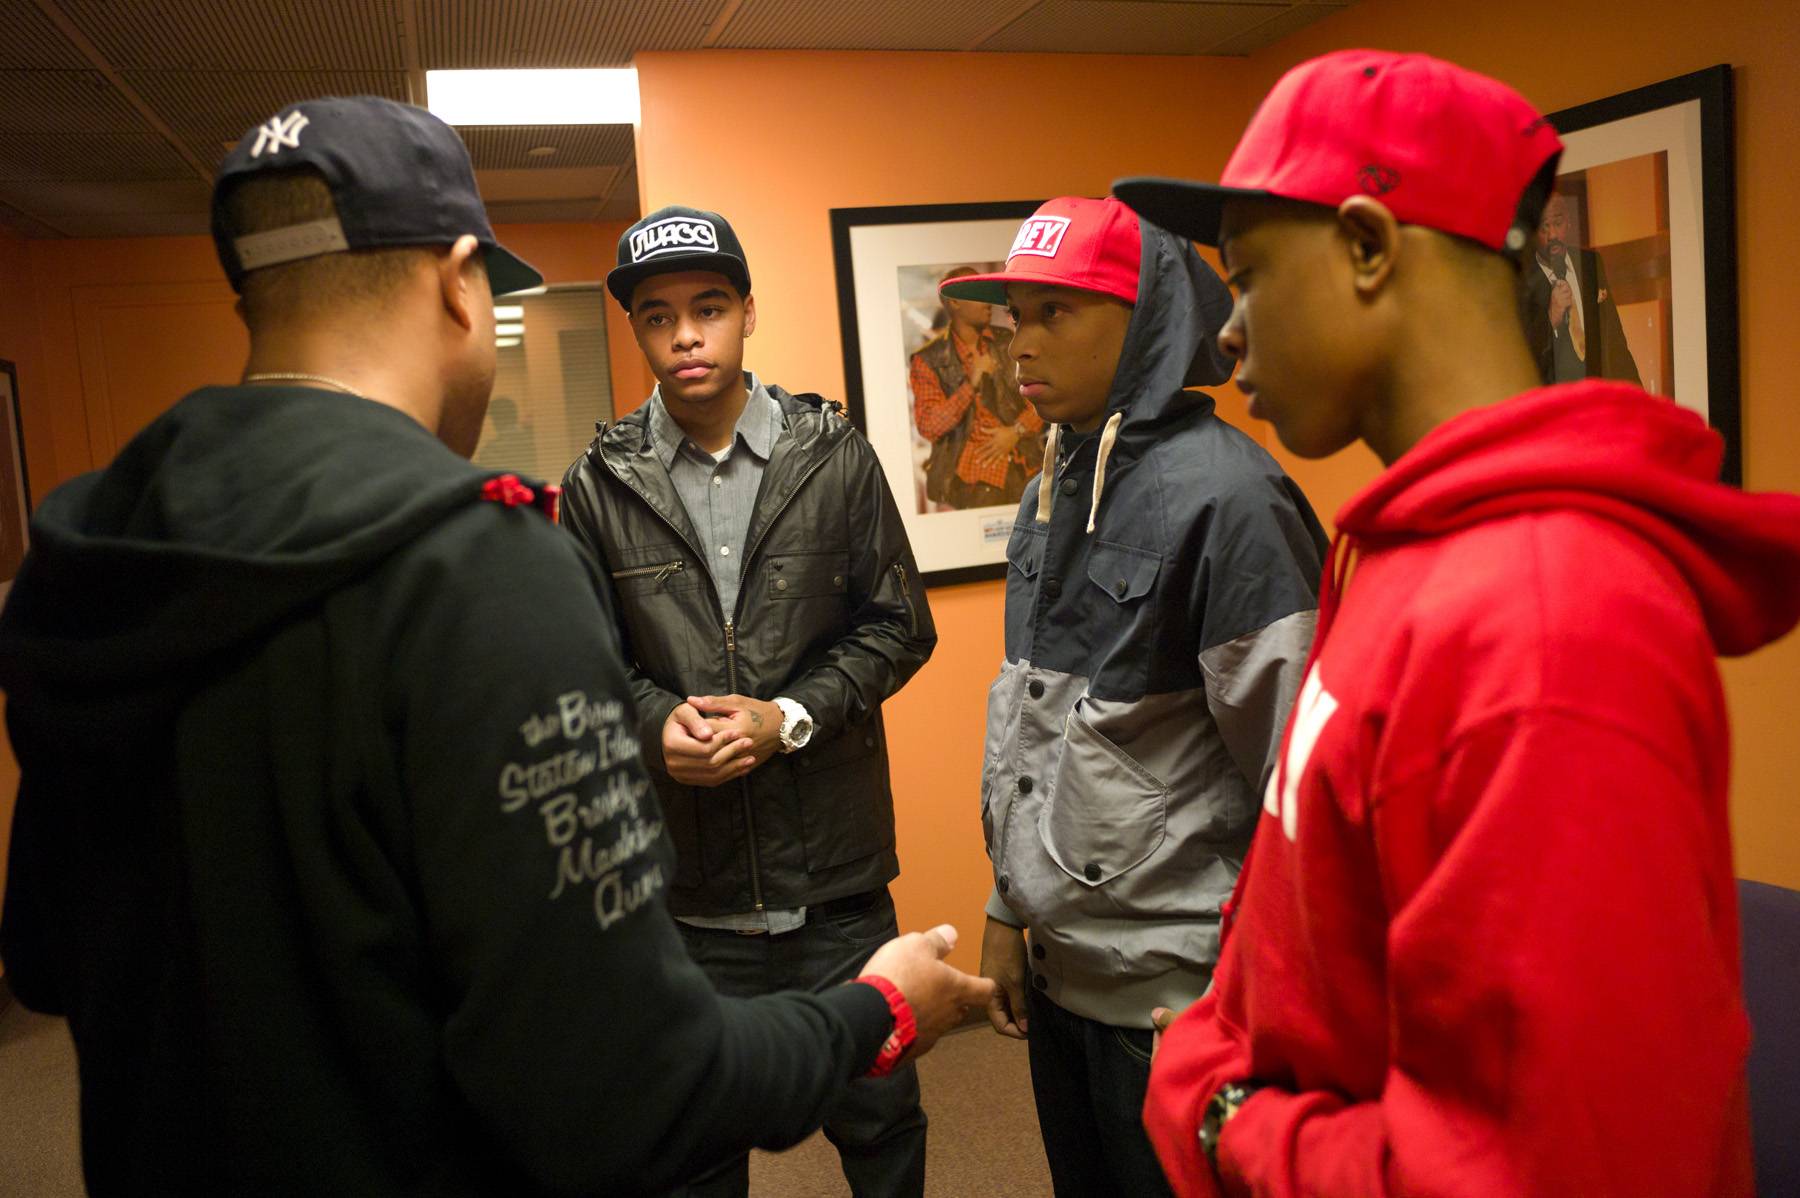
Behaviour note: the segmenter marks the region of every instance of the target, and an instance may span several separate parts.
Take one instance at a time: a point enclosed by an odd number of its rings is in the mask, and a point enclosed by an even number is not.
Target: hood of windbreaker
[[[1229,379],[1235,364],[1218,348],[1217,335],[1231,312],[1232,298],[1222,279],[1196,254],[1191,244],[1148,222],[1140,221],[1141,253],[1138,294],[1107,401],[1108,416],[1099,435],[1094,481],[1089,499],[1088,533],[1093,533],[1104,496],[1109,461],[1131,461],[1157,440],[1160,427],[1172,416],[1214,403],[1210,396],[1183,388],[1222,384]],[[1061,426],[1052,426],[1046,439],[1041,477],[1054,474],[1065,432]],[[1036,486],[1036,523],[1048,524],[1056,502],[1053,488]]]
[[[415,421],[396,410],[357,397],[307,388],[220,388],[195,391],[138,435],[106,470],[74,479],[47,497],[30,523],[31,550],[0,616],[0,687],[13,696],[71,697],[103,687],[108,692],[157,690],[206,659],[225,654],[382,561],[459,506],[478,501],[489,475],[451,453]]]
[[[1124,414],[1118,437],[1122,443],[1148,438],[1155,424],[1172,412],[1209,401],[1207,396],[1184,392],[1183,388],[1222,384],[1230,378],[1235,364],[1218,348],[1217,335],[1230,315],[1233,302],[1229,290],[1213,269],[1198,257],[1191,244],[1156,226],[1140,221],[1142,243],[1138,295],[1108,399],[1107,412]]]
[[[1432,431],[1338,513],[1339,533],[1353,545],[1435,536],[1497,517],[1539,510],[1582,510],[1626,526],[1656,545],[1681,570],[1701,604],[1716,648],[1725,656],[1748,652],[1782,636],[1800,620],[1800,496],[1778,493],[1750,494],[1718,482],[1723,442],[1697,415],[1630,385],[1590,382],[1542,388],[1503,403],[1463,414]]]

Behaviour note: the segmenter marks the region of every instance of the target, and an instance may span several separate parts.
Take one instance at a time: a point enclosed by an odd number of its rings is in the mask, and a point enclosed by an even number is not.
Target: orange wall
[[[1788,266],[1800,253],[1800,212],[1793,200],[1794,164],[1800,160],[1800,6],[1789,0],[1718,0],[1701,6],[1684,0],[1512,0],[1506,4],[1448,5],[1439,0],[1364,0],[1273,46],[1249,61],[1259,93],[1295,62],[1335,48],[1367,46],[1434,53],[1508,80],[1544,110],[1556,110],[1722,63],[1735,67],[1736,138],[1744,463],[1748,489],[1800,492],[1800,407],[1794,403],[1794,380],[1800,377],[1800,339],[1792,335],[1799,311]],[[1800,889],[1800,739],[1793,734],[1795,701],[1800,700],[1800,632],[1748,657],[1722,663],[1733,726],[1732,819],[1739,874]],[[1373,462],[1339,457],[1318,464],[1283,460],[1322,511],[1331,511],[1370,476]]]
[[[638,137],[641,210],[676,202],[719,211],[731,221],[747,251],[759,315],[746,362],[773,383],[841,398],[844,384],[828,209],[849,206],[1031,199],[1060,194],[1103,195],[1116,176],[1147,169],[1200,175],[1217,171],[1253,106],[1248,64],[1240,60],[1042,55],[707,53],[638,54],[642,115]],[[928,666],[886,706],[897,804],[902,874],[894,889],[905,927],[955,923],[964,937],[953,960],[974,968],[990,879],[980,831],[978,788],[986,692],[1003,656],[999,582],[935,589],[930,597],[941,640]],[[722,130],[717,98],[721,78],[731,83],[729,131]]]

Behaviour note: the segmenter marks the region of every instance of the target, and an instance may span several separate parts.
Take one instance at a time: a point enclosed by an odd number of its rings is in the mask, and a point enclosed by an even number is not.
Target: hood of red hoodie
[[[1728,656],[1749,652],[1782,636],[1800,620],[1800,495],[1745,492],[1718,482],[1724,443],[1696,414],[1632,386],[1597,381],[1539,388],[1497,405],[1469,411],[1436,428],[1343,507],[1338,516],[1338,533],[1352,545],[1369,546],[1438,535],[1516,513],[1578,509],[1626,526],[1656,545],[1680,569],[1700,601],[1717,651]]]

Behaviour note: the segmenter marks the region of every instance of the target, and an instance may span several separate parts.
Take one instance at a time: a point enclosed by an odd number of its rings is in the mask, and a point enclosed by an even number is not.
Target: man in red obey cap
[[[1168,1193],[1139,1116],[1149,1075],[1153,1011],[1190,1005],[1207,987],[1217,955],[1217,914],[1235,879],[1313,630],[1324,535],[1304,497],[1263,449],[1215,416],[1212,398],[1186,387],[1224,382],[1231,366],[1216,344],[1230,293],[1187,243],[1138,218],[1118,200],[1052,199],[1022,225],[1003,272],[946,279],[944,296],[1007,305],[1017,326],[1009,346],[1021,392],[1048,426],[1042,472],[1027,485],[1008,548],[1005,661],[990,694],[981,812],[995,879],[983,942],[982,973],[1000,983],[989,1017],[999,1033],[1028,1039],[1034,1094],[1056,1194],[1070,1196]]]
[[[1736,1195],[1750,1192],[1737,924],[1727,816],[1728,732],[1714,653],[1743,654],[1784,634],[1800,617],[1800,497],[1744,494],[1717,482],[1721,442],[1695,415],[1629,385],[1592,381],[1542,388],[1518,318],[1516,287],[1562,149],[1555,133],[1519,95],[1497,82],[1430,58],[1352,50],[1299,65],[1266,98],[1216,185],[1124,180],[1114,191],[1148,219],[1220,247],[1239,300],[1221,338],[1257,414],[1300,456],[1321,457],[1362,439],[1388,468],[1339,513],[1313,654],[1233,909],[1213,990],[1166,1031],[1143,1115],[1162,1161],[1182,1195]]]

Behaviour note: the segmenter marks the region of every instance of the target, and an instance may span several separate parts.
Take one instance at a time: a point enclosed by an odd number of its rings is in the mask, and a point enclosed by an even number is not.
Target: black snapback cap
[[[619,240],[616,267],[607,275],[607,288],[619,303],[629,312],[631,296],[638,283],[651,275],[689,271],[712,271],[725,275],[745,297],[750,293],[750,277],[743,249],[729,223],[716,213],[680,206],[667,206],[647,215],[628,228]]]
[[[339,251],[407,246],[449,246],[464,234],[475,235],[483,251],[492,294],[499,295],[542,286],[542,274],[498,244],[477,189],[467,149],[451,127],[424,109],[377,97],[322,97],[290,105],[246,133],[228,155],[215,178],[212,203],[212,231],[220,261],[234,289],[241,292],[244,276],[256,269]],[[238,237],[228,226],[222,201],[232,184],[259,173],[311,168],[324,178],[332,194],[336,217]]]

